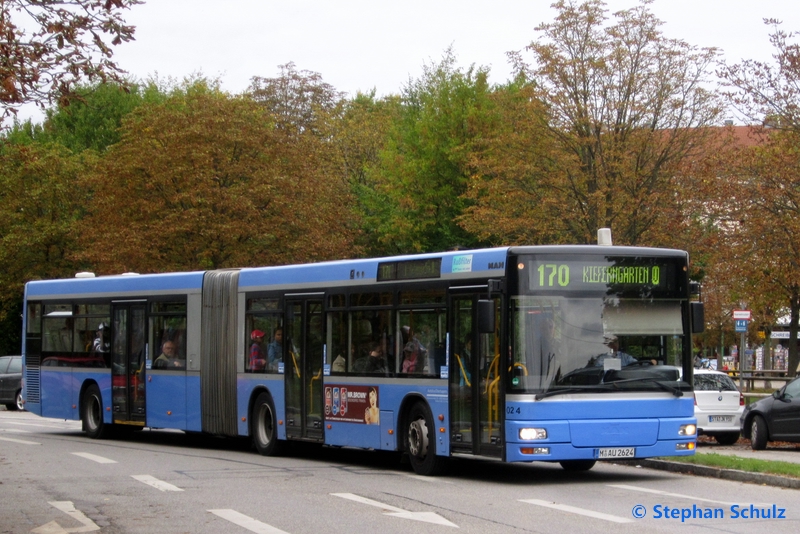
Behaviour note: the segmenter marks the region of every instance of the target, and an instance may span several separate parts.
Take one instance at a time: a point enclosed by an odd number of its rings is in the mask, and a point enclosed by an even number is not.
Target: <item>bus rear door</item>
[[[112,303],[113,336],[112,343],[112,410],[114,423],[144,426],[146,413],[145,406],[145,368],[144,370],[146,339],[146,302],[134,302]]]

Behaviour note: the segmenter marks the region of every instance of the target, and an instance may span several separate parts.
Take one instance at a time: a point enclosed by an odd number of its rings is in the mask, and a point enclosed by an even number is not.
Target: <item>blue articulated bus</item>
[[[450,456],[473,456],[511,462],[554,461],[571,470],[589,470],[597,460],[694,454],[696,435],[693,411],[691,333],[702,328],[702,305],[691,298],[687,253],[678,250],[585,245],[581,246],[522,246],[283,266],[182,273],[107,276],[79,273],[75,278],[28,282],[24,292],[24,396],[26,409],[40,416],[82,421],[84,431],[94,439],[135,427],[165,428],[227,436],[250,436],[261,455],[275,454],[291,440],[406,453],[417,474],[438,474]]]

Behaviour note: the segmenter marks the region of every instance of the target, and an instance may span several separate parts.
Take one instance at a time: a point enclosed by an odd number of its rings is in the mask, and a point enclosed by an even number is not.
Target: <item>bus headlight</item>
[[[519,430],[519,438],[522,440],[540,440],[547,439],[547,433],[546,429],[542,428],[523,428]]]
[[[682,425],[679,430],[679,435],[684,436],[692,436],[696,435],[696,425],[692,424],[688,424],[686,425]]]

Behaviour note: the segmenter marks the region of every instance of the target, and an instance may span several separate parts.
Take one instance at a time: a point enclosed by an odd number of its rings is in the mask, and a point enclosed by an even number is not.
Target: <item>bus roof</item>
[[[687,256],[686,252],[673,249],[586,245],[544,245],[504,247],[419,254],[363,259],[352,259],[302,264],[244,268],[239,270],[239,288],[247,290],[285,289],[293,287],[321,288],[333,285],[361,285],[366,283],[391,280],[379,275],[379,267],[415,263],[423,269],[428,269],[427,274],[418,279],[464,279],[480,277],[502,277],[505,273],[508,254],[595,254],[610,255]],[[202,290],[204,271],[135,275],[120,275],[36,281],[26,283],[26,299],[40,297],[63,298],[79,295],[92,295],[98,297],[136,295],[150,295],[173,292],[195,293]],[[416,279],[407,277],[397,279],[408,280]],[[430,272],[435,267],[439,273]]]

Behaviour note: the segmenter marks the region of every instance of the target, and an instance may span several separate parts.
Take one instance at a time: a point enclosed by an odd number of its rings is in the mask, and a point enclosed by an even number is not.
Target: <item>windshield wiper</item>
[[[651,377],[637,377],[639,378],[634,378],[618,380],[611,382],[606,382],[606,384],[610,384],[617,388],[617,384],[623,383],[640,382],[638,381],[653,383],[662,389],[671,393],[677,397],[683,397],[683,392],[679,389],[664,383],[657,378]]]
[[[615,388],[609,386],[595,385],[596,386],[584,387],[572,387],[568,388],[551,390],[541,393],[535,395],[535,400],[540,400],[549,397],[563,394],[578,393],[591,393],[597,391],[611,391]]]

